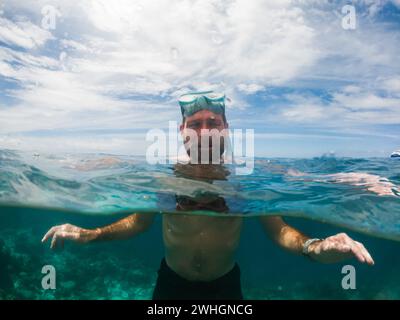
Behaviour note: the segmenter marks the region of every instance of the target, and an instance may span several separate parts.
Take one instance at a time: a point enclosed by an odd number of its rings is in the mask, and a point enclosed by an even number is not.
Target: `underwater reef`
[[[11,230],[7,232],[2,232],[0,236],[0,299],[142,299],[150,299],[156,278],[156,272],[149,272],[139,259],[125,256],[108,251],[103,252],[90,247],[52,252],[27,230]],[[45,274],[41,274],[42,266],[51,264],[55,267],[57,273],[55,290],[42,288],[41,282]]]
[[[47,245],[41,244],[37,234],[30,228],[21,229],[3,228],[0,234],[0,299],[146,299],[150,299],[156,279],[158,265],[150,266],[134,255],[134,249],[127,253],[127,247],[122,243],[110,245],[91,246],[67,245],[64,250],[50,251]],[[245,299],[256,299],[260,300],[277,299],[400,299],[400,274],[393,272],[381,276],[385,279],[376,283],[376,287],[353,291],[338,290],[336,286],[330,281],[314,283],[309,281],[304,281],[300,278],[294,283],[277,285],[270,283],[254,286],[243,284],[243,292]],[[44,290],[40,284],[44,276],[41,272],[42,266],[52,264],[57,270],[56,290]]]

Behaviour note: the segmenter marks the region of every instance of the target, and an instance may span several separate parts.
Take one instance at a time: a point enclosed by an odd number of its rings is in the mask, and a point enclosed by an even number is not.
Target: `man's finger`
[[[367,249],[365,248],[363,244],[361,244],[362,247],[365,252],[365,253],[367,257],[367,259],[371,265],[374,265],[374,261],[371,255]]]
[[[369,252],[365,249],[367,256],[367,260],[368,264],[372,265],[376,264],[375,263],[372,257]]]
[[[53,227],[49,229],[49,230],[44,236],[41,241],[41,242],[45,242],[46,241],[57,231],[58,227],[59,226],[53,226]]]
[[[55,249],[56,247],[57,242],[58,234],[59,233],[55,232],[51,242],[51,246],[50,247],[51,249]]]
[[[364,257],[365,257],[366,262],[371,265],[374,265],[374,261],[371,256],[369,252],[367,250],[362,243],[355,241],[357,242],[355,242],[362,252]]]
[[[359,246],[355,243],[351,246],[351,250],[352,252],[359,261],[363,263],[367,261],[366,260],[363,255]]]

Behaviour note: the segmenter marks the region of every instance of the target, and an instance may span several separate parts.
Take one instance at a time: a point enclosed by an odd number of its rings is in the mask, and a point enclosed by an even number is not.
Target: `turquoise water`
[[[258,299],[400,299],[400,200],[398,187],[400,183],[400,163],[398,159],[383,158],[363,159],[324,157],[309,159],[255,159],[253,174],[245,176],[234,175],[234,166],[228,164],[224,170],[214,169],[205,176],[193,176],[192,168],[187,166],[178,170],[172,165],[148,165],[143,157],[99,154],[81,155],[73,154],[37,154],[3,150],[0,154],[0,299],[149,299],[151,295],[160,261],[164,253],[161,230],[161,214],[176,213],[176,199],[223,199],[225,210],[221,212],[201,209],[184,213],[206,215],[241,215],[245,221],[237,256],[237,260],[242,270],[242,285],[245,298]],[[329,265],[318,264],[301,257],[292,255],[275,246],[263,233],[256,216],[282,214],[287,222],[310,236],[325,237],[344,231],[357,240],[363,242],[374,258],[376,265],[372,267],[359,264],[355,260]],[[53,251],[39,242],[43,235],[51,226],[67,222],[88,228],[106,225],[131,212],[160,212],[149,231],[129,240],[92,244],[83,246],[67,244],[63,251]],[[41,267],[48,264],[55,265],[57,272],[57,290],[43,290],[41,286]],[[353,264],[357,271],[357,290],[343,290],[341,269],[344,264]]]

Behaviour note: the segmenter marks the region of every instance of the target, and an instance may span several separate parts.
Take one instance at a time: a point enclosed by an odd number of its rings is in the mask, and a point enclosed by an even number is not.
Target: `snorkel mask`
[[[217,114],[225,114],[225,94],[221,93],[215,93],[212,91],[205,91],[203,92],[194,92],[182,95],[178,100],[181,110],[182,116],[186,117],[190,116],[199,111],[204,109],[209,110]]]

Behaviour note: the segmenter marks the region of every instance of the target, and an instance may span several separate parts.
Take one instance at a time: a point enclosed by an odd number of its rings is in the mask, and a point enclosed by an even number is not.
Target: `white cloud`
[[[10,89],[7,94],[17,100],[17,106],[0,111],[2,118],[8,121],[0,126],[2,132],[13,132],[43,129],[61,129],[82,127],[95,127],[105,123],[112,123],[106,119],[127,119],[117,124],[130,123],[128,119],[146,117],[140,104],[145,105],[150,119],[156,103],[144,103],[140,97],[158,98],[165,96],[164,103],[183,89],[223,88],[233,100],[229,107],[245,108],[247,103],[235,92],[236,85],[247,79],[258,81],[240,89],[252,94],[263,87],[256,82],[282,82],[298,74],[305,65],[311,65],[315,58],[311,43],[314,32],[304,22],[302,9],[290,6],[290,1],[255,1],[250,4],[242,0],[221,3],[214,1],[169,1],[163,0],[132,3],[122,0],[112,4],[108,1],[99,0],[82,3],[73,0],[67,4],[56,0],[52,5],[62,14],[62,19],[57,20],[56,41],[50,51],[23,52],[9,48],[0,48],[0,73],[7,79],[18,83],[19,87]],[[7,32],[3,32],[3,41],[9,44],[17,44],[27,49],[42,46],[53,36],[25,18],[23,22],[13,22],[10,18],[1,20]],[[14,1],[6,3],[6,7],[25,12],[38,24],[42,20],[41,11],[46,1]],[[161,114],[176,116],[175,110]],[[68,27],[71,22],[75,22],[73,27]],[[120,99],[131,96],[130,100]]]
[[[232,101],[227,107],[233,111],[252,108],[246,98],[256,93],[268,95],[268,88],[283,86],[300,90],[308,86],[329,91],[333,101],[328,102],[312,94],[283,95],[288,101],[287,105],[272,108],[271,114],[276,122],[285,121],[320,126],[329,126],[345,123],[369,124],[392,123],[399,120],[396,110],[400,93],[398,47],[400,35],[399,30],[374,22],[373,18],[382,8],[369,1],[362,2],[367,8],[368,19],[360,15],[357,31],[345,31],[341,27],[340,5],[327,1],[297,1],[193,0],[173,1],[169,0],[135,1],[122,0],[111,2],[107,0],[85,1],[50,1],[63,16],[57,21],[57,29],[50,32],[40,27],[42,6],[50,4],[45,0],[5,0],[4,17],[0,17],[0,41],[7,45],[0,48],[0,77],[10,85],[3,93],[13,100],[14,106],[0,107],[0,133],[6,134],[37,130],[122,129],[162,126],[169,120],[176,120],[179,114],[175,99],[179,94],[191,89],[212,89],[225,91]],[[18,16],[7,15],[7,12],[18,12]],[[384,90],[387,95],[382,95],[378,90]]]
[[[358,86],[353,85],[349,85],[344,88],[343,87],[343,92],[350,94],[359,93],[361,90],[362,89]]]
[[[32,23],[24,18],[20,18],[19,21],[13,22],[7,19],[0,17],[0,41],[12,46],[17,46],[26,49],[33,49],[37,47],[43,46],[49,39],[52,39],[51,33],[48,31],[43,29]]]
[[[304,95],[285,95],[288,103],[282,107],[273,107],[274,121],[279,121],[306,125],[312,124],[316,127],[335,127],[341,129],[351,126],[357,125],[384,124],[396,124],[400,123],[400,114],[399,110],[400,102],[400,98],[395,98],[379,96],[366,91],[352,90],[345,86],[344,91],[333,93],[331,101],[324,101],[320,98],[314,96]]]
[[[382,97],[369,93],[363,93],[361,94],[335,94],[334,98],[336,102],[346,108],[349,108],[353,110],[366,109],[395,110],[400,104],[400,100],[398,99],[388,98]]]
[[[111,153],[143,155],[145,152],[149,144],[145,140],[145,134],[127,134],[123,136],[113,135],[104,135],[98,134],[96,135],[65,136],[61,135],[40,137],[36,137],[27,135],[0,135],[0,147],[8,149],[20,149],[32,151],[32,154],[37,152],[42,153],[50,153],[67,152],[78,153],[83,151],[86,153],[92,153],[105,152]]]
[[[246,94],[253,94],[259,91],[261,91],[265,89],[264,86],[257,84],[254,83],[250,84],[240,84],[237,86],[238,90],[245,93]]]
[[[395,95],[400,96],[400,77],[395,77],[391,78],[381,81],[381,88],[386,91]]]

